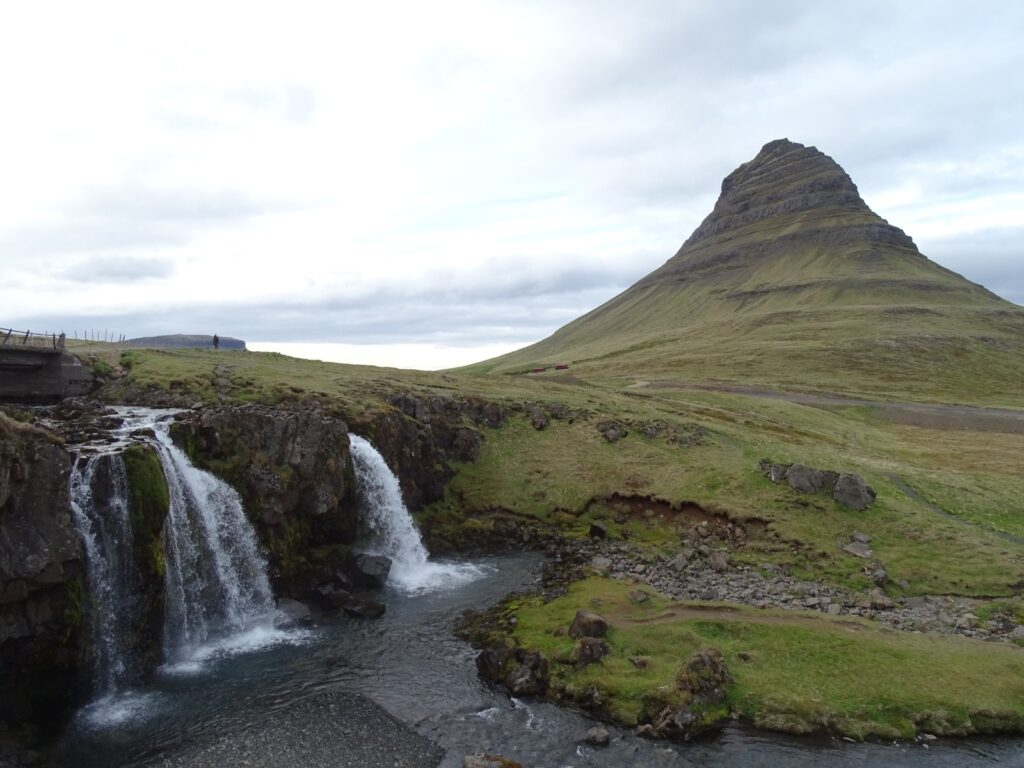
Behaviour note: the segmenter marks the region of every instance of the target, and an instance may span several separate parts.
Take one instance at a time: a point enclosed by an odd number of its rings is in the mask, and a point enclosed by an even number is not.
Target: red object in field
[[[533,373],[537,373],[546,372],[547,368],[533,368],[531,372]]]
[[[555,366],[555,370],[565,370],[569,369],[569,364],[558,364]]]

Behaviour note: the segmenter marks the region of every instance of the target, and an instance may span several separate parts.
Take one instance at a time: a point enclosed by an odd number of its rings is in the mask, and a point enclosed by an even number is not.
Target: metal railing
[[[0,347],[5,349],[22,348],[40,350],[63,351],[65,343],[65,333],[34,333],[30,331],[23,331],[12,329],[0,328]]]

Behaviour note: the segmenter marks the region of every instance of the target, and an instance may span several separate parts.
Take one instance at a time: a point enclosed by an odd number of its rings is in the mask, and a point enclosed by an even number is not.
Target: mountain
[[[592,377],[702,381],[808,389],[826,389],[876,395],[1024,403],[1024,310],[924,257],[909,236],[869,210],[849,176],[834,160],[816,149],[783,139],[767,143],[755,157],[726,176],[714,209],[670,260],[622,293],[532,346],[468,367],[471,371],[515,373],[564,362]]]
[[[125,344],[155,348],[213,348],[213,336],[196,334],[174,334],[135,338],[127,340]],[[227,350],[246,350],[246,341],[230,337],[220,336],[219,341],[219,348]]]

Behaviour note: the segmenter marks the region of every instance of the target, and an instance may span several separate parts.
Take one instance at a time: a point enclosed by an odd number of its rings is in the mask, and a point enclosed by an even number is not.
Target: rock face
[[[351,418],[353,430],[369,438],[399,479],[406,505],[414,511],[443,497],[445,485],[454,473],[449,462],[471,462],[477,459],[483,438],[480,427],[498,428],[503,424],[508,414],[501,405],[480,400],[437,396],[420,396],[401,392],[389,400],[394,409]]]
[[[20,721],[53,714],[70,706],[82,691],[77,668],[80,659],[79,642],[86,591],[82,549],[71,519],[68,500],[69,455],[53,436],[37,428],[19,424],[0,414],[0,720]]]
[[[348,445],[348,424],[315,411],[246,406],[207,409],[182,415],[172,428],[172,435],[196,465],[221,477],[240,493],[248,513],[270,553],[271,573],[276,593],[301,597],[318,581],[329,580],[342,560],[345,545],[354,542],[360,529],[354,494],[354,477]]]

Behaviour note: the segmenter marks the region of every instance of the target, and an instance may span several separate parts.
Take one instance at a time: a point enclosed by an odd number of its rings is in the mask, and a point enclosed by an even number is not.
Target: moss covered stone
[[[162,577],[164,572],[164,561],[161,535],[170,504],[169,490],[158,455],[150,446],[134,445],[125,450],[123,456],[129,489],[129,504],[136,561],[146,573]]]

